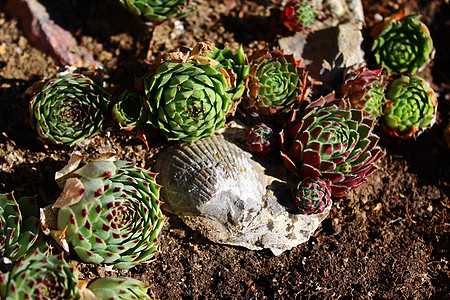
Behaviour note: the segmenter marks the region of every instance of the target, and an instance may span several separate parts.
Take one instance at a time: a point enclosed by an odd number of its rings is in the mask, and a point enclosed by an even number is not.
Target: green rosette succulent
[[[22,197],[16,201],[15,196],[11,193],[9,194],[0,194],[0,257],[6,257],[12,260],[17,260],[24,256],[37,240],[39,229],[39,222],[38,218],[39,214],[35,201],[35,197]]]
[[[21,260],[19,263],[15,264],[11,271],[0,275],[0,298],[7,300],[40,299],[66,299],[70,300],[81,299],[81,292],[79,287],[78,274],[76,267],[68,263],[64,260],[62,255],[48,255],[42,252],[38,249],[30,255]]]
[[[147,294],[148,286],[139,280],[127,277],[119,277],[117,278],[107,277],[105,278],[100,278],[95,280],[90,283],[87,288],[90,293],[97,299],[101,299],[128,300],[132,299],[145,300],[151,300],[150,296]]]
[[[383,112],[383,107],[386,102],[385,92],[386,82],[385,76],[382,75],[382,69],[374,70],[369,70],[365,64],[357,64],[347,68],[344,72],[344,83],[340,88],[340,97],[348,98],[353,108],[361,109],[369,116],[376,118],[380,117]]]
[[[416,137],[426,129],[430,127],[435,123],[437,111],[437,101],[436,94],[427,82],[423,78],[416,76],[402,76],[391,83],[388,87],[386,94],[388,101],[385,107],[384,122],[390,135],[402,138],[407,138]]]
[[[51,79],[45,82],[39,92],[34,96],[30,102],[31,123],[34,124],[39,137],[46,141],[56,144],[61,144],[72,146],[98,133],[101,129],[107,108],[107,104],[108,100],[105,91],[97,85],[89,78],[83,75],[69,73],[56,78]]]
[[[406,73],[413,74],[425,67],[429,63],[433,57],[435,52],[432,39],[429,30],[425,24],[420,21],[420,15],[409,15],[405,16],[401,14],[396,15],[382,23],[373,29],[374,42],[372,48],[375,58],[377,64],[386,69],[389,74]]]
[[[228,85],[227,79],[224,74],[208,63],[201,63],[191,58],[186,62],[181,62],[169,60],[158,66],[154,72],[146,76],[144,81],[146,100],[149,110],[148,119],[151,125],[162,130],[165,136],[170,140],[177,140],[183,142],[192,142],[202,138],[211,136],[214,131],[223,127],[231,107],[230,95],[227,93]]]
[[[377,145],[379,137],[372,133],[375,124],[375,120],[364,115],[361,110],[351,109],[348,99],[336,98],[331,94],[310,103],[300,115],[299,111],[294,111],[287,125],[280,134],[281,156],[287,168],[295,173],[304,177],[319,178],[330,181],[332,196],[343,196],[350,190],[360,186],[377,168],[375,163],[385,154]]]
[[[154,23],[158,24],[171,18],[180,18],[184,17],[187,13],[186,4],[187,0],[120,0],[121,3],[131,12],[139,16],[141,16]]]
[[[254,107],[259,114],[264,115],[282,114],[287,112],[301,103],[305,99],[309,92],[309,87],[306,69],[300,66],[300,61],[296,61],[293,55],[286,55],[281,51],[277,50],[271,51],[264,49],[252,58],[250,64],[250,71],[247,84],[248,108]]]
[[[111,109],[112,118],[120,125],[122,129],[129,131],[146,123],[147,119],[147,115],[143,97],[136,93],[127,91],[124,91],[119,95]]]
[[[247,77],[249,73],[249,65],[247,57],[241,45],[235,53],[230,49],[229,49],[227,45],[224,49],[220,49],[215,46],[211,52],[206,53],[206,56],[213,59],[219,63],[215,68],[221,68],[227,71],[230,76],[232,80],[232,87],[227,92],[231,97],[231,101],[236,101],[240,99],[243,95],[245,90],[245,84]]]
[[[331,195],[331,187],[329,181],[318,178],[306,178],[299,182],[294,191],[295,198],[294,202],[302,214],[313,214],[325,212],[323,211],[332,204]]]
[[[65,241],[82,260],[93,263],[111,264],[120,269],[126,269],[152,258],[157,251],[157,238],[162,228],[164,220],[160,207],[159,194],[160,187],[155,180],[156,174],[141,168],[137,167],[133,163],[124,161],[98,160],[89,163],[67,174],[63,192],[53,206],[55,209],[60,207],[57,217],[57,231],[51,235]]]
[[[315,18],[315,14],[314,10],[309,2],[304,0],[290,0],[285,6],[283,10],[282,16],[282,20],[284,24],[289,30],[299,32],[312,26],[314,22]]]

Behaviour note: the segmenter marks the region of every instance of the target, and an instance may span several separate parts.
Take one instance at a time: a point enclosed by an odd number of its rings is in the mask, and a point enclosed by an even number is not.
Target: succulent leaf
[[[176,140],[184,142],[191,142],[209,136],[216,130],[224,126],[227,115],[231,108],[230,96],[226,91],[228,87],[228,83],[223,73],[217,70],[211,65],[207,63],[198,63],[193,60],[186,62],[179,62],[170,60],[164,62],[144,79],[145,87],[146,102],[149,108],[148,120],[155,127],[161,129],[169,140]]]
[[[429,30],[425,24],[420,21],[420,15],[409,15],[405,16],[397,15],[382,23],[373,29],[374,41],[372,48],[377,64],[386,69],[389,74],[408,73],[412,75],[426,66],[430,62],[433,57],[435,52],[432,39]]]
[[[295,173],[304,177],[319,178],[330,181],[332,196],[343,196],[350,190],[360,186],[376,169],[375,162],[385,155],[377,145],[378,137],[372,131],[376,121],[364,115],[361,110],[351,109],[348,99],[335,99],[334,95],[330,94],[309,104],[301,114],[298,111],[294,111],[288,124],[280,134],[281,154],[286,167]]]
[[[288,112],[294,107],[298,106],[307,96],[309,92],[309,84],[305,68],[300,67],[300,61],[296,61],[292,55],[286,55],[281,51],[277,50],[273,51],[269,51],[265,49],[254,55],[250,63],[250,73],[248,77],[248,87],[247,92],[249,108],[255,107],[257,111],[261,115],[282,114]]]
[[[131,299],[148,300],[152,300],[147,293],[148,286],[139,280],[127,277],[119,277],[117,278],[107,277],[105,278],[100,278],[90,282],[87,288],[98,299],[130,300]]]
[[[157,24],[171,18],[181,18],[185,16],[188,12],[186,0],[123,0],[119,1],[131,12],[137,15],[142,16],[148,20]]]
[[[289,30],[299,32],[312,26],[314,22],[315,17],[315,13],[313,8],[309,2],[304,0],[290,0],[285,6],[282,15],[282,20],[284,24]]]
[[[295,198],[295,203],[299,209],[301,214],[310,214],[321,213],[328,207],[332,204],[331,195],[331,189],[329,181],[318,178],[305,178],[297,185],[294,192]]]
[[[38,238],[39,226],[39,222],[38,218],[39,214],[35,201],[35,197],[22,197],[16,201],[15,196],[11,193],[9,194],[0,194],[0,257],[6,257],[12,260],[20,259],[31,248]]]
[[[213,51],[206,53],[206,56],[211,58],[215,60],[219,63],[216,67],[218,69],[222,68],[226,70],[229,74],[232,79],[232,88],[227,91],[230,95],[232,101],[236,101],[240,99],[243,95],[245,90],[245,84],[247,77],[249,73],[249,65],[247,57],[241,45],[235,53],[227,46],[221,50],[214,46]]]
[[[64,260],[62,255],[47,255],[38,249],[15,265],[9,273],[0,274],[0,299],[16,300],[29,299],[80,299],[81,292],[79,288],[78,273],[76,267],[68,263]]]
[[[428,83],[422,78],[417,76],[402,76],[391,83],[388,87],[386,94],[388,101],[385,107],[384,122],[388,130],[389,134],[403,138],[407,138],[416,137],[426,129],[431,127],[435,123],[437,111],[437,99],[435,93]]]
[[[340,88],[340,92],[339,96],[345,98],[349,98],[352,108],[361,109],[369,116],[376,118],[382,115],[383,110],[383,106],[386,102],[385,93],[386,81],[385,76],[382,75],[382,69],[374,70],[369,70],[365,64],[357,64],[347,68],[344,72],[344,83]]]
[[[47,81],[39,92],[34,96],[30,102],[30,111],[32,124],[34,124],[38,134],[43,140],[48,141],[54,144],[63,144],[71,146],[81,142],[85,139],[94,135],[100,131],[107,108],[107,97],[105,91],[94,83],[91,79],[83,75],[69,73]]]
[[[63,207],[58,212],[57,226],[59,231],[64,232],[66,240],[78,256],[86,262],[111,264],[120,269],[126,269],[151,258],[157,251],[157,237],[162,228],[164,220],[163,215],[160,209],[159,192],[160,187],[155,180],[156,174],[137,167],[132,163],[124,161],[100,161],[91,162],[73,172],[73,176],[78,177],[82,184],[82,188],[74,185],[74,194],[82,194],[81,198],[77,203]],[[69,179],[66,184],[70,184]]]

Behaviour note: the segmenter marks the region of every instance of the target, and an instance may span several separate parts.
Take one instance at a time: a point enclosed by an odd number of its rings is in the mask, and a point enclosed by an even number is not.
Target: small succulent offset
[[[213,59],[219,63],[215,68],[221,68],[227,71],[230,77],[231,81],[231,88],[227,91],[231,96],[231,101],[236,101],[240,99],[243,95],[245,90],[245,85],[247,77],[249,73],[249,65],[247,57],[241,45],[235,53],[227,46],[223,49],[216,48],[215,46],[211,52],[206,53],[206,56]]]
[[[131,12],[139,16],[141,16],[154,23],[159,24],[168,19],[173,18],[180,18],[184,17],[187,13],[187,7],[186,0],[120,0],[121,3]]]
[[[248,129],[246,133],[246,149],[251,152],[258,153],[265,155],[269,154],[272,152],[274,137],[273,131],[270,127],[263,123],[260,123]]]
[[[143,97],[136,93],[128,91],[123,91],[118,97],[111,110],[112,118],[120,125],[122,129],[129,131],[146,123],[147,119],[147,115]]]
[[[129,300],[133,299],[146,300],[151,300],[150,296],[147,294],[148,286],[142,282],[138,280],[132,278],[126,277],[119,277],[115,278],[109,277],[96,279],[88,284],[86,292],[84,299],[100,299]],[[88,294],[91,298],[87,297]]]
[[[62,255],[48,255],[37,248],[35,252],[21,260],[19,263],[15,264],[11,271],[0,275],[0,298],[11,300],[34,299],[81,299],[81,291],[79,287],[78,274],[76,267],[68,263],[64,260]]]
[[[307,76],[307,72],[304,67],[300,67],[300,61],[296,61],[293,55],[285,55],[283,51],[277,50],[271,51],[264,49],[253,56],[250,63],[250,72],[247,85],[248,107],[250,108],[254,107],[259,114],[263,115],[282,114],[288,112],[305,100],[309,92],[309,82]]]
[[[16,201],[15,196],[11,193],[9,194],[0,194],[0,257],[6,257],[12,260],[16,260],[24,256],[37,240],[39,229],[39,213],[35,201],[35,197],[22,197]]]
[[[386,102],[385,93],[384,93],[387,82],[384,75],[382,75],[382,69],[374,70],[369,70],[365,64],[357,64],[347,68],[344,72],[344,84],[340,87],[339,96],[345,98],[349,98],[352,108],[362,109],[370,117],[377,118],[383,114],[383,107]]]
[[[56,144],[61,144],[72,146],[99,132],[102,126],[104,117],[107,110],[107,96],[104,90],[93,82],[93,80],[81,74],[67,73],[55,78],[42,82],[37,93],[30,102],[30,107],[31,120],[35,127],[38,134],[43,140]]]
[[[57,173],[60,183],[64,188],[62,194],[52,206],[59,209],[57,216],[57,229],[48,228],[53,237],[68,251],[69,245],[80,258],[86,262],[111,264],[120,269],[127,269],[141,262],[149,260],[157,251],[157,237],[162,228],[164,219],[160,209],[159,192],[160,187],[155,181],[156,174],[141,168],[137,167],[133,163],[124,161],[114,161],[113,155],[88,163],[81,168],[76,169],[82,157],[74,154],[66,167],[62,171]],[[44,227],[51,227],[44,223],[46,218],[41,217]]]
[[[423,78],[416,76],[402,76],[391,83],[388,87],[386,93],[388,100],[385,107],[384,122],[390,135],[402,138],[407,138],[416,137],[426,129],[431,127],[436,122],[437,106],[438,102],[435,93],[428,83]]]
[[[299,32],[312,26],[314,22],[315,17],[315,13],[309,1],[301,0],[290,0],[285,6],[282,15],[282,20],[284,24],[289,30]]]
[[[189,53],[173,53],[169,60],[163,62],[152,72],[144,78],[144,83],[146,102],[149,109],[148,120],[151,125],[162,130],[167,139],[185,142],[192,142],[202,138],[211,136],[214,131],[223,127],[232,104],[227,89],[229,88],[228,73],[222,69],[216,69],[217,61],[202,55],[204,51],[212,50],[212,45],[208,43],[200,43]]]
[[[425,24],[420,21],[420,15],[409,15],[405,16],[403,12],[385,20],[371,31],[374,41],[372,48],[375,58],[377,64],[386,69],[389,74],[408,73],[412,75],[423,68],[430,62],[433,57],[435,52],[429,30]]]
[[[351,109],[348,99],[336,99],[332,93],[309,104],[301,114],[294,110],[288,124],[280,134],[281,155],[287,168],[295,173],[304,177],[319,178],[330,181],[331,187],[331,195],[336,196],[343,196],[350,190],[360,186],[376,169],[375,162],[385,154],[377,145],[379,137],[372,133],[375,123],[374,119],[366,117],[361,110]]]
[[[308,177],[299,182],[295,189],[294,193],[295,197],[295,203],[302,214],[311,214],[322,213],[328,207],[332,204],[331,195],[331,189],[329,181],[318,178],[310,178]]]

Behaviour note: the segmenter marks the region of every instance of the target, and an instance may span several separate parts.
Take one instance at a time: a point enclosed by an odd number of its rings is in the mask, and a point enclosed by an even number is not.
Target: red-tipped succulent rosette
[[[348,99],[336,99],[333,93],[310,103],[302,113],[294,111],[286,127],[280,134],[281,156],[287,168],[295,173],[304,177],[319,178],[330,181],[332,196],[343,196],[350,190],[360,186],[377,168],[375,164],[384,154],[377,144],[379,137],[372,133],[376,121],[365,116],[361,110],[351,108]]]

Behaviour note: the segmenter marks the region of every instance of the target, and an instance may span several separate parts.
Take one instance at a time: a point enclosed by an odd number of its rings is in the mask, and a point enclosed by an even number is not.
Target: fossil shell
[[[156,169],[160,174],[158,178],[160,183],[163,187],[161,192],[163,200],[167,203],[172,212],[186,216],[195,216],[199,215],[210,218],[221,223],[239,227],[248,226],[261,209],[260,203],[254,199],[262,199],[267,182],[267,178],[261,165],[251,159],[251,154],[242,150],[234,144],[229,142],[221,135],[213,135],[212,137],[200,140],[193,143],[175,146],[167,151],[157,160]]]
[[[167,209],[175,214],[188,226],[213,242],[246,247],[252,250],[269,249],[277,255],[306,241],[329,213],[329,207],[322,214],[306,215],[291,213],[288,203],[292,203],[291,189],[295,184],[283,165],[279,162],[267,163],[258,162],[247,152],[235,145],[240,139],[240,133],[245,136],[245,128],[229,127],[224,132],[192,143],[170,147],[159,156],[155,165],[155,171],[159,172],[158,181],[162,186],[161,195],[167,205]]]

